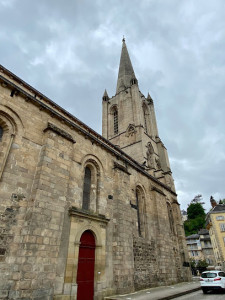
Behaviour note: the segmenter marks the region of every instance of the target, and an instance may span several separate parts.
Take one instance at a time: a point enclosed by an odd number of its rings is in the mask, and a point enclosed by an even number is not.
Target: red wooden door
[[[95,239],[91,231],[87,230],[82,235],[80,241],[79,256],[78,260],[77,281],[78,286],[77,295],[77,300],[93,300],[94,292],[94,276],[95,254]]]

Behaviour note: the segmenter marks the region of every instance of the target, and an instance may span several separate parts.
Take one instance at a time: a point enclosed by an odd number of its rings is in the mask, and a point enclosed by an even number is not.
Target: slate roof
[[[217,205],[209,211],[209,215],[210,213],[225,212],[225,204],[219,204]]]
[[[185,238],[188,239],[198,239],[199,238],[199,234],[193,234],[187,237]]]
[[[200,235],[209,235],[209,231],[206,229],[200,229],[198,233]]]

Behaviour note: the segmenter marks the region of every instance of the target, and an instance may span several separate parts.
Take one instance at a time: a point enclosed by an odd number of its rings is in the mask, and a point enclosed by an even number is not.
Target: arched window
[[[5,112],[0,111],[0,150],[1,154],[0,159],[0,179],[3,174],[6,164],[8,155],[10,154],[11,149],[14,139],[16,132],[16,128],[18,129],[15,122],[11,116],[10,116]]]
[[[139,236],[144,237],[145,235],[145,202],[143,190],[139,187],[137,187],[136,192],[136,204],[137,214],[138,232]]]
[[[141,214],[140,209],[140,203],[141,199],[140,195],[141,197],[139,190],[136,190],[136,197],[137,213],[138,229],[139,236],[141,236],[141,223],[140,212]]]
[[[3,129],[0,125],[0,142],[2,139],[3,133]]]
[[[91,169],[88,167],[86,167],[85,170],[84,180],[83,191],[83,196],[82,209],[89,210],[90,205],[90,201],[91,185]]]
[[[174,222],[172,209],[171,205],[167,202],[168,218],[169,216],[170,229],[173,234],[174,232]]]
[[[114,134],[118,134],[118,111],[116,107],[115,107],[113,111],[113,124]]]

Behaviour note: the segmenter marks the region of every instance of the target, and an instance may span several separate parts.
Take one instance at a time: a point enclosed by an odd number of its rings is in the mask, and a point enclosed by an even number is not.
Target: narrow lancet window
[[[174,233],[174,222],[172,208],[169,203],[167,203],[167,207],[169,220],[170,228],[171,232]]]
[[[118,111],[115,107],[113,114],[114,124],[114,134],[118,134]]]
[[[137,211],[137,225],[138,235],[141,237],[145,237],[145,230],[146,232],[145,223],[145,197],[142,189],[138,187],[136,189],[136,204],[134,207]]]
[[[138,229],[138,233],[140,237],[142,234],[141,229],[141,225],[140,210],[140,199],[141,201],[140,196],[140,194],[138,190],[136,190],[136,199],[137,215]]]
[[[2,139],[3,133],[3,129],[0,125],[0,142]]]
[[[91,171],[89,167],[86,167],[85,170],[84,180],[83,191],[83,198],[82,209],[87,210],[89,210],[90,205],[90,201],[91,185]]]

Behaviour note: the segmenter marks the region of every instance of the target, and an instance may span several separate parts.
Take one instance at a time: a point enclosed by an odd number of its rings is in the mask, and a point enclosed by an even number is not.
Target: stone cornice
[[[87,219],[89,219],[103,223],[107,223],[111,220],[109,219],[107,219],[104,215],[92,213],[91,212],[82,210],[77,208],[73,206],[69,208],[69,215],[73,217],[79,217]]]
[[[131,175],[131,174],[127,169],[127,168],[120,164],[114,161],[114,169],[118,169],[124,172],[129,175]]]
[[[76,143],[76,142],[70,134],[60,128],[59,128],[55,125],[49,122],[48,121],[48,125],[43,131],[45,132],[49,130],[51,130],[56,133],[68,140],[72,142],[72,143]]]
[[[162,191],[154,186],[152,187],[152,191],[154,191],[161,194],[161,195],[166,196],[163,192],[164,191]]]

